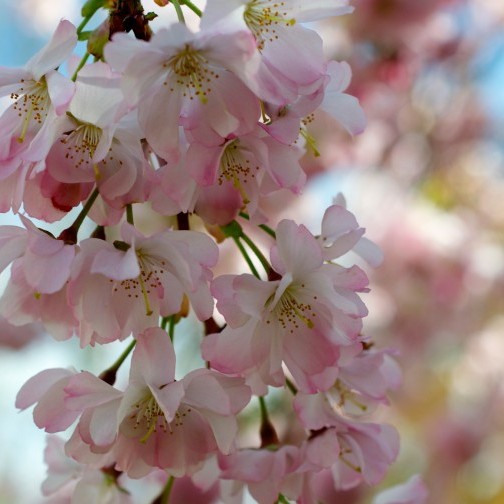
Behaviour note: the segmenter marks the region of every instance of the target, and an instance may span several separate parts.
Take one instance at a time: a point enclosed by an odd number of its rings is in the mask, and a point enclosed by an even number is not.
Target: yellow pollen
[[[31,80],[27,81],[21,80],[22,87],[16,92],[11,93],[10,97],[15,101],[13,108],[18,114],[18,116],[23,118],[20,135],[16,140],[20,143],[24,142],[29,126],[33,121],[40,126],[47,115],[50,102],[45,77],[38,81]]]
[[[295,19],[287,17],[289,13],[284,10],[286,2],[282,1],[262,0],[250,0],[247,4],[244,14],[244,18],[247,25],[254,34],[257,40],[258,49],[262,50],[267,42],[273,42],[279,38],[276,29],[277,26],[292,26],[296,23]]]
[[[175,413],[175,418],[170,422],[168,422],[161,408],[150,391],[147,391],[145,396],[133,406],[133,411],[129,418],[134,421],[133,427],[135,430],[139,428],[146,432],[138,439],[142,443],[146,443],[150,437],[160,429],[164,434],[173,434],[174,429],[183,426],[185,417],[193,411],[185,405],[181,405],[179,409]]]
[[[288,330],[292,333],[299,328],[299,320],[310,329],[314,329],[314,323],[312,319],[316,316],[312,309],[311,305],[298,302],[290,292],[286,290],[280,299],[273,311],[273,313],[284,330]]]
[[[95,179],[98,180],[101,178],[101,174],[99,169],[98,164],[94,163],[93,166],[93,170],[95,174]]]
[[[221,157],[219,174],[217,183],[221,186],[225,179],[232,182],[234,187],[240,192],[244,205],[247,205],[250,201],[243,185],[250,179],[255,177],[260,168],[257,166],[252,167],[249,159],[244,156],[241,151],[239,140],[235,139],[227,145]]]
[[[353,470],[358,473],[362,473],[362,468],[359,466],[349,461],[345,456],[352,453],[352,450],[349,448],[341,448],[339,456],[340,460],[346,465]],[[339,440],[340,444],[342,443],[341,437]]]
[[[218,73],[211,69],[208,61],[203,54],[194,48],[190,44],[186,44],[176,55],[174,55],[163,65],[170,69],[173,74],[175,84],[187,90],[182,95],[192,100],[195,96],[203,103],[208,102],[208,95],[211,91],[211,81],[219,77]],[[164,85],[168,85],[167,81]]]
[[[313,154],[315,157],[319,157],[320,153],[318,149],[316,144],[316,140],[305,128],[301,128],[300,131],[301,136],[305,139],[306,142],[308,147],[312,150]]]
[[[146,289],[144,281],[142,277],[142,273],[138,276],[141,287],[141,289],[143,296],[146,308],[146,315],[149,316],[153,314],[153,311],[150,306],[149,299]]]
[[[86,168],[91,165],[95,176],[99,175],[98,167],[91,161],[101,138],[102,132],[101,128],[88,123],[79,123],[77,127],[64,138],[60,141],[65,145],[67,150],[65,158],[74,161],[77,168]]]

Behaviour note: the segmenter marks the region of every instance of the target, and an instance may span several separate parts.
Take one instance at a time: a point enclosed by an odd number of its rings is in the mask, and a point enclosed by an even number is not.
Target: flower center
[[[300,328],[300,322],[310,329],[314,329],[314,324],[313,319],[316,315],[310,304],[303,303],[297,300],[293,294],[291,288],[287,288],[272,311],[272,313],[280,325],[283,330],[287,330],[292,333]],[[267,324],[272,323],[268,319]]]
[[[146,432],[139,441],[145,443],[152,434],[157,431],[158,424],[165,433],[166,433],[168,424],[164,415],[153,395],[149,392],[144,398],[134,405],[135,413],[130,418],[135,419],[134,429],[136,429],[142,425]]]
[[[219,78],[219,74],[209,67],[209,61],[196,49],[189,44],[185,44],[185,46],[176,54],[169,59],[163,66],[171,70],[171,74],[164,85],[176,86],[186,88],[182,95],[192,100],[196,96],[202,103],[206,103],[211,89],[209,85],[213,79]],[[169,88],[173,91],[174,87]]]
[[[24,141],[29,125],[33,121],[40,125],[46,117],[50,102],[46,81],[43,77],[40,81],[28,80],[21,79],[22,87],[16,92],[11,93],[10,97],[15,101],[13,108],[18,112],[18,116],[22,119],[21,133],[17,139],[21,144]]]
[[[269,0],[251,0],[247,5],[244,14],[244,18],[247,25],[257,39],[258,50],[262,50],[267,42],[272,42],[278,38],[276,30],[276,26],[291,26],[295,24],[295,19],[287,19],[288,12],[282,11],[285,6],[285,2],[281,1],[280,2]]]
[[[240,192],[244,205],[248,204],[250,201],[243,186],[249,181],[249,178],[255,178],[255,174],[259,170],[259,166],[252,167],[249,160],[243,153],[240,147],[239,139],[235,139],[226,146],[220,161],[220,169],[217,183],[221,186],[225,179],[232,182],[234,187]]]
[[[174,429],[183,426],[185,417],[193,410],[182,403],[175,414],[175,418],[170,422],[168,422],[162,410],[150,391],[139,401],[133,406],[134,412],[130,415],[130,419],[134,420],[134,429],[141,428],[144,433],[140,439],[140,442],[145,443],[150,437],[154,433],[158,432],[158,429],[165,433],[173,434]]]
[[[65,158],[74,161],[76,168],[86,171],[91,167],[95,173],[96,178],[99,178],[98,164],[91,162],[102,134],[101,128],[88,123],[80,123],[77,127],[63,138],[59,141],[66,146]]]
[[[114,288],[114,293],[120,290],[126,294],[128,298],[138,298],[141,296],[145,305],[146,315],[150,317],[153,313],[149,297],[152,292],[162,288],[162,283],[161,278],[164,272],[166,264],[165,260],[157,260],[143,253],[140,248],[136,252],[140,267],[140,274],[137,278],[121,280]]]

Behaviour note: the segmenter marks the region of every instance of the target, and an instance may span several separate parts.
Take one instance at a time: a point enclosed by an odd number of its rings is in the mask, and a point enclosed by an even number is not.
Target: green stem
[[[278,499],[276,504],[289,504],[289,502],[283,494],[279,494]]]
[[[134,225],[134,219],[133,215],[132,204],[127,204],[126,207],[126,218],[128,223],[132,225]]]
[[[117,370],[119,368],[136,345],[136,340],[134,339],[112,366],[109,369],[113,368]]]
[[[260,224],[258,227],[260,228],[268,234],[275,239],[276,239],[276,234],[274,230],[268,226],[264,224]],[[243,212],[240,212],[239,215],[243,218],[247,220],[251,220],[250,219],[249,215]]]
[[[94,13],[83,18],[83,19],[77,28],[76,32],[78,36],[83,30],[92,17],[93,17]]]
[[[176,317],[172,315],[169,319],[169,328],[168,333],[170,337],[170,339],[173,343],[175,329],[176,323],[175,318]]]
[[[123,352],[114,364],[100,374],[100,378],[108,384],[113,385],[115,382],[116,375],[118,370],[128,356],[136,345],[136,340],[134,339],[130,344]]]
[[[86,63],[91,53],[87,52],[86,53],[82,58],[73,75],[72,76],[71,80],[74,82],[75,82],[79,71],[81,70]]]
[[[266,403],[263,395],[258,397],[259,401],[261,414],[261,418],[262,422],[268,422],[269,420]]]
[[[185,24],[185,20],[183,12],[179,0],[172,0],[171,2],[173,5],[176,11],[178,19],[180,23]]]
[[[171,491],[175,480],[174,476],[170,476],[161,496],[160,503],[161,504],[168,504],[169,502]]]
[[[260,276],[251,259],[248,253],[241,242],[240,241],[237,237],[233,237],[233,239],[240,251],[247,263],[254,276],[260,279]]]
[[[171,317],[163,317],[160,325],[161,329],[166,330],[167,325]]]
[[[181,4],[186,6],[195,13],[198,17],[202,17],[203,15],[202,11],[195,5],[189,0],[180,0],[180,2]]]
[[[259,401],[261,413],[261,423],[260,430],[261,444],[261,448],[267,447],[275,445],[278,446],[279,444],[279,440],[274,426],[270,420],[267,409],[266,402],[263,396],[258,396]]]
[[[95,189],[84,205],[83,209],[81,211],[75,220],[71,227],[78,230],[86,217],[99,194],[98,189]]]
[[[261,263],[265,270],[268,275],[272,269],[268,261],[261,251],[260,250],[250,238],[242,231],[242,233],[241,237],[254,253],[257,257]]]

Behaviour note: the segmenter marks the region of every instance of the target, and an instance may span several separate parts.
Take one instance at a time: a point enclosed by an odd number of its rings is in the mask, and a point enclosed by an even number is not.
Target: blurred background
[[[288,216],[318,229],[322,213],[339,191],[344,192],[349,208],[386,254],[383,265],[370,273],[372,290],[364,298],[371,312],[366,321],[366,333],[381,347],[396,347],[404,376],[404,386],[392,395],[386,419],[398,427],[402,438],[401,454],[382,487],[403,481],[416,472],[422,473],[430,492],[429,504],[504,504],[504,49],[504,2],[498,0],[354,0],[355,14],[318,24],[329,58],[349,61],[354,74],[349,92],[359,98],[368,118],[368,128],[354,139],[319,113],[310,127],[321,155],[306,154],[304,164],[310,180],[302,198],[289,203],[275,218]],[[44,368],[71,365],[99,372],[121,352],[114,344],[91,352],[78,350],[77,342],[54,343],[49,337],[25,342],[11,337],[8,328],[0,328],[0,503],[33,504],[41,501],[39,487],[45,472],[42,457],[45,435],[34,427],[30,413],[16,413],[13,398],[25,380]],[[21,66],[48,38],[62,16],[78,25],[81,1],[0,0],[0,66]],[[370,494],[365,489],[340,497],[343,504],[369,502]],[[0,215],[0,224],[18,223],[14,216]],[[145,1],[146,10],[163,11],[152,2]]]

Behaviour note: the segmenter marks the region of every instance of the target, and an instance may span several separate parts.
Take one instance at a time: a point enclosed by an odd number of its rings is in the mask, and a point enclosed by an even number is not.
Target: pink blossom
[[[227,35],[213,30],[193,34],[182,24],[171,25],[169,30],[161,29],[154,35],[149,43],[130,41],[126,35],[117,33],[105,49],[106,57],[113,67],[124,73],[123,88],[126,98],[133,104],[138,103],[139,120],[149,144],[158,155],[167,160],[176,160],[178,156],[179,124],[199,137],[205,137],[213,131],[223,138],[241,129],[244,123],[253,125],[257,120],[259,113],[257,100],[240,82],[238,77],[245,79],[253,75],[256,64],[252,58],[255,50],[253,38],[245,31]],[[205,132],[199,136],[197,130],[203,128]]]
[[[78,255],[68,288],[69,302],[80,322],[79,333],[82,345],[107,342],[127,337],[132,332],[137,333],[157,323],[159,316],[169,316],[179,311],[186,295],[198,317],[203,320],[212,315],[213,303],[207,283],[212,277],[210,269],[217,262],[218,250],[213,240],[201,233],[190,231],[164,231],[146,238],[129,224],[124,224],[121,231],[124,242],[113,244],[91,238],[81,242],[81,251]],[[98,310],[102,317],[95,317]]]
[[[39,293],[52,294],[60,290],[65,284],[69,278],[71,265],[75,256],[75,247],[53,237],[49,234],[39,229],[24,216],[19,216],[27,229],[10,226],[0,227],[0,251],[3,259],[0,263],[0,272],[4,269],[10,261],[19,258],[18,263],[22,265],[23,271],[27,282],[35,294]]]
[[[377,350],[373,347],[360,349],[360,344],[354,348],[348,347],[343,348],[338,364],[339,368],[339,375],[333,387],[327,391],[327,397],[335,406],[349,415],[356,416],[371,413],[378,404],[389,404],[386,395],[388,391],[397,389],[401,383],[401,371],[390,350]]]
[[[312,437],[305,443],[306,463],[308,467],[330,468],[337,489],[349,489],[364,481],[371,485],[377,484],[384,476],[389,466],[396,459],[399,449],[399,441],[397,432],[391,425],[350,421],[339,415],[332,406],[324,394],[320,393],[315,395],[297,394],[294,403],[294,407],[298,416],[305,427],[313,432]],[[340,449],[329,449],[331,445]]]
[[[67,302],[66,287],[52,294],[37,293],[27,282],[22,263],[18,260],[12,264],[11,275],[0,301],[0,314],[11,324],[17,326],[23,326],[30,323],[40,322],[49,335],[59,341],[69,339],[74,333],[77,323]]]
[[[250,391],[239,378],[230,378],[206,369],[195,370],[187,375],[180,381],[175,381],[175,353],[167,333],[159,328],[152,328],[137,336],[137,343],[133,354],[128,387],[121,393],[88,373],[77,375],[66,387],[66,407],[84,412],[79,422],[78,431],[83,441],[96,451],[113,449],[117,462],[117,468],[126,472],[133,477],[145,474],[145,469],[151,467],[166,469],[176,476],[181,476],[198,467],[210,453],[220,451],[227,454],[231,450],[237,431],[236,415],[250,400]]]
[[[89,183],[96,182],[101,196],[112,201],[126,194],[134,185],[142,175],[145,162],[140,142],[141,134],[133,114],[128,115],[120,89],[120,79],[104,62],[85,66],[80,72],[76,84],[76,92],[66,115],[58,119],[53,139],[44,139],[43,144],[34,141],[37,156],[45,158],[44,167],[56,181],[66,184]]]
[[[130,379],[130,386],[127,390],[121,408],[123,418],[120,428],[120,435],[116,449],[118,460],[118,467],[128,473],[136,471],[136,459],[139,458],[150,466],[166,469],[171,474],[178,476],[189,474],[199,467],[209,454],[218,452],[227,453],[231,451],[238,428],[235,416],[250,400],[250,390],[241,379],[225,377],[209,370],[201,369],[187,374],[180,382],[170,381],[161,388]],[[159,355],[162,349],[159,345],[149,350]],[[168,379],[166,372],[163,381]],[[163,338],[168,338],[165,332]],[[160,373],[164,370],[158,367]]]
[[[187,155],[187,162],[190,167],[191,174],[200,185],[205,186],[200,189],[200,200],[206,196],[207,188],[213,192],[223,192],[236,193],[236,200],[240,202],[238,209],[247,211],[250,216],[254,216],[258,209],[260,195],[269,193],[284,187],[295,193],[299,193],[304,185],[306,177],[299,163],[303,151],[297,147],[282,145],[266,135],[258,126],[253,132],[237,137],[233,136],[228,139],[224,139],[217,145],[209,147],[196,143],[190,145]],[[230,219],[221,224],[227,224],[237,215],[230,212]],[[233,198],[230,193],[228,200]],[[202,202],[198,201],[200,209]],[[215,188],[217,184],[221,189]],[[235,205],[229,205],[231,209]]]
[[[295,500],[300,492],[301,479],[296,472],[301,463],[300,453],[296,446],[286,445],[274,450],[264,449],[251,449],[241,450],[231,455],[219,457],[219,465],[222,471],[221,479],[230,479],[246,483],[249,491],[252,496],[258,503],[267,504],[276,502],[279,494],[281,493],[290,499]]]
[[[366,313],[366,308],[354,290],[362,288],[361,282],[355,283],[352,271],[332,264],[324,264],[321,248],[315,239],[304,226],[298,226],[292,221],[283,220],[278,226],[276,243],[271,250],[271,262],[274,269],[281,276],[281,280],[265,282],[247,274],[238,276],[225,275],[216,279],[212,285],[212,291],[217,300],[217,306],[229,325],[220,333],[206,337],[202,345],[203,356],[210,361],[211,365],[222,372],[243,374],[255,383],[255,391],[264,390],[264,384],[280,386],[285,382],[281,365],[283,360],[300,389],[309,392],[330,388],[336,377],[340,346],[352,344],[358,339],[361,326],[361,319]]]
[[[322,245],[325,259],[329,261],[340,257],[351,250],[356,253],[364,259],[371,265],[375,267],[379,266],[383,260],[383,253],[377,245],[363,236],[365,229],[360,228],[355,217],[346,207],[346,200],[340,192],[334,199],[334,204],[326,209],[322,221],[321,230],[321,234],[318,238]]]
[[[329,2],[314,2],[305,3],[294,0],[283,2],[279,4],[269,0],[260,1],[250,0],[233,0],[228,2],[208,1],[202,21],[202,26],[207,27],[216,25],[230,31],[246,28],[254,35],[258,52],[261,57],[261,64],[258,70],[256,80],[260,86],[250,88],[264,101],[282,105],[295,101],[299,94],[308,95],[314,92],[325,78],[325,60],[322,48],[322,41],[317,33],[304,27],[299,23],[321,19],[325,17],[344,14],[353,11],[346,0],[337,0]]]
[[[48,503],[59,502],[67,497],[72,504],[85,504],[91,502],[99,504],[129,504],[133,502],[129,494],[122,488],[110,469],[83,465],[65,455],[65,441],[57,436],[51,436],[47,438],[44,459],[47,466],[47,477],[42,484],[42,494],[49,497]]]
[[[62,431],[69,427],[79,416],[78,412],[68,410],[65,406],[65,388],[71,377],[76,374],[76,370],[58,369],[48,369],[41,372],[29,379],[21,388],[16,397],[16,407],[20,409],[25,409],[37,403],[34,409],[33,414],[35,424],[40,428],[44,428],[46,432],[53,433]]]
[[[28,179],[24,185],[22,196],[24,209],[32,217],[43,220],[46,222],[54,222],[63,218],[69,211],[83,203],[90,195],[94,187],[94,182],[84,183],[65,183],[58,181],[52,177],[48,171],[46,170],[36,173]]]
[[[72,97],[74,90],[73,83],[55,70],[59,65],[69,57],[77,42],[77,36],[75,26],[68,21],[62,20],[56,29],[51,40],[36,54],[28,61],[23,69],[0,68],[0,95],[10,94],[14,102],[5,112],[0,119],[0,159],[7,159],[11,146],[11,142],[15,139],[21,144],[28,138],[32,140],[44,137],[51,128],[56,117],[64,113]]]
[[[320,82],[320,86],[311,93],[299,97],[288,105],[278,106],[268,103],[267,110],[271,120],[262,126],[271,136],[280,142],[289,144],[296,141],[300,133],[311,147],[317,150],[314,140],[310,133],[309,126],[312,122],[316,121],[320,114],[327,114],[338,122],[352,135],[357,135],[364,130],[366,123],[364,112],[356,98],[344,92],[350,83],[351,73],[349,65],[345,62],[329,61],[324,68],[325,78]]]

